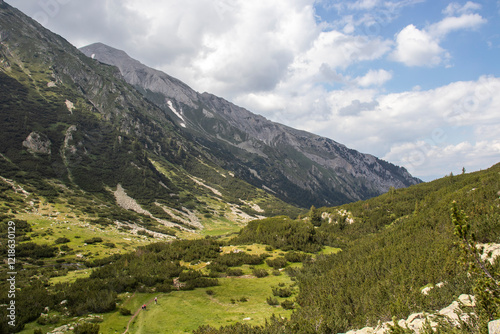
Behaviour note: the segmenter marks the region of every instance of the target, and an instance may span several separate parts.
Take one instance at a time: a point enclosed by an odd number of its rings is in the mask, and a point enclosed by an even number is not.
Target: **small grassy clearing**
[[[227,277],[219,279],[220,285],[215,287],[185,291],[176,291],[166,294],[158,294],[158,304],[151,303],[145,311],[141,311],[131,325],[129,333],[189,333],[202,325],[210,325],[218,327],[239,322],[254,324],[263,324],[273,313],[288,318],[292,311],[268,305],[266,299],[272,295],[272,287],[281,283],[289,286],[293,283],[287,275],[271,276],[262,278]],[[105,321],[100,325],[102,334],[115,333],[124,328],[130,317],[123,316],[116,312],[105,317]],[[151,294],[137,294],[126,307],[134,313],[145,301],[155,297]],[[213,294],[207,294],[207,290],[211,290]],[[286,299],[277,297],[280,302]]]

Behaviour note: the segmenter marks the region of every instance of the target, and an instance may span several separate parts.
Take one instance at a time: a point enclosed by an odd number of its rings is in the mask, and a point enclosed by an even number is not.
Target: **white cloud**
[[[396,49],[391,53],[390,58],[395,61],[401,62],[409,66],[435,66],[441,64],[444,58],[448,58],[449,55],[430,34],[422,30],[417,29],[414,25],[409,25],[397,34],[396,41]]]
[[[486,20],[478,14],[465,14],[458,17],[446,17],[441,21],[435,24],[431,25],[429,29],[429,33],[436,38],[444,37],[451,32],[462,29],[474,29],[487,22]]]
[[[381,86],[392,78],[392,74],[389,72],[383,69],[378,69],[380,70],[369,70],[367,74],[365,76],[358,78],[355,79],[355,82],[359,85],[363,87],[374,86]]]
[[[465,14],[469,14],[474,11],[480,10],[482,6],[480,4],[469,1],[466,4],[462,5],[456,2],[451,3],[443,10],[443,14],[448,15],[446,16],[451,16],[459,14],[461,15]]]
[[[379,0],[359,0],[352,3],[347,3],[347,7],[350,9],[358,10],[361,9],[365,10],[369,10],[377,6],[380,2]]]
[[[450,53],[441,47],[440,44],[445,37],[450,33],[458,30],[469,29],[476,29],[487,22],[482,16],[476,13],[470,12],[481,8],[477,3],[468,2],[462,6],[456,3],[452,3],[442,12],[448,15],[440,21],[430,25],[425,29],[419,29],[412,24],[407,26],[396,35],[396,48],[390,55],[389,59],[403,63],[408,66],[422,66],[431,67],[443,64],[447,64],[451,57]],[[451,16],[456,14],[462,14],[459,16]]]
[[[414,143],[407,143],[393,146],[390,151],[384,158],[406,167],[410,173],[417,174],[422,178],[429,180],[445,176],[450,173],[459,174],[464,167],[468,171],[473,171],[486,168],[500,162],[500,140],[492,140],[490,141],[480,141],[473,143],[466,141],[451,145],[442,146],[434,145],[421,141]],[[444,165],[447,169],[443,170]]]

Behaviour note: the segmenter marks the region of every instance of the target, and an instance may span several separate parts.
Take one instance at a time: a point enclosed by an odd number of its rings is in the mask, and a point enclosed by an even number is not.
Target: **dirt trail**
[[[124,334],[126,334],[129,330],[129,328],[134,319],[137,317],[142,310],[142,304],[135,312],[132,316],[130,320],[128,321],[126,329],[123,333]],[[146,305],[147,306],[154,302],[154,298],[151,299],[145,303]]]

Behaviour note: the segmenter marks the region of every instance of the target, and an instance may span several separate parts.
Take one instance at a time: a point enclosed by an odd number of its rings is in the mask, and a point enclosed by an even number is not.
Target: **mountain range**
[[[334,205],[372,197],[388,191],[390,187],[401,188],[420,182],[404,169],[393,165],[368,154],[362,154],[332,140],[270,121],[230,102],[209,93],[198,93],[179,80],[159,71],[146,66],[128,56],[125,52],[100,43],[96,43],[80,49],[84,54],[103,63],[116,66],[127,82],[135,87],[147,98],[165,111],[184,133],[191,135],[192,140],[206,147],[215,158],[216,163],[231,171],[254,186],[265,189],[286,201],[304,207],[312,205]],[[224,151],[226,156],[220,156],[219,151]]]
[[[404,169],[370,155],[360,153],[332,140],[270,121],[209,93],[198,93],[180,81],[160,71],[150,68],[131,58],[124,52],[99,43],[78,49],[6,3],[0,5],[1,62],[0,67],[1,103],[1,177],[30,185],[54,197],[64,187],[91,194],[105,205],[112,205],[154,218],[161,223],[169,222],[178,227],[178,221],[190,221],[184,214],[198,217],[195,226],[208,217],[220,216],[245,220],[249,218],[283,213],[295,215],[303,208],[340,204],[368,198],[387,192],[391,187],[400,188],[421,182]],[[238,212],[233,216],[222,212]],[[130,204],[123,204],[124,197]]]

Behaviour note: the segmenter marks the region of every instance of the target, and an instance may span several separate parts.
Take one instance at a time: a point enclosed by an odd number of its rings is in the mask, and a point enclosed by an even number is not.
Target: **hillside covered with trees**
[[[66,241],[60,240],[51,245],[30,244],[33,231],[29,223],[19,221],[19,261],[26,263],[17,277],[19,286],[25,286],[16,297],[19,308],[19,330],[32,321],[46,325],[39,317],[46,307],[55,312],[54,324],[69,321],[71,317],[94,313],[110,314],[123,312],[123,293],[168,295],[224,285],[229,278],[246,275],[252,279],[284,275],[278,269],[283,268],[293,284],[288,288],[275,286],[267,304],[277,304],[280,310],[294,309],[289,318],[273,317],[260,325],[237,323],[228,326],[202,325],[195,333],[274,333],[279,329],[279,333],[329,333],[375,325],[380,321],[404,318],[412,313],[425,311],[431,313],[445,306],[462,294],[479,294],[481,273],[470,275],[456,230],[451,213],[453,206],[464,211],[463,223],[468,222],[478,244],[498,243],[500,236],[500,164],[485,171],[446,177],[432,182],[390,192],[376,198],[332,208],[312,208],[309,213],[294,219],[283,216],[253,221],[232,237],[153,243],[130,252],[84,263],[91,275],[72,282],[63,280],[58,284],[49,284],[49,276],[64,276],[78,267],[64,267],[45,268],[36,263],[56,263]],[[476,326],[477,332],[484,332],[485,324],[499,315],[497,300],[494,294],[488,293],[478,300]],[[6,303],[8,285],[3,276],[1,288],[2,304]],[[2,216],[2,240],[6,239],[9,216]],[[489,271],[497,279],[498,265],[484,262]],[[324,255],[320,250],[325,247],[342,251]],[[424,287],[434,287],[426,294],[421,293]],[[226,251],[229,247],[239,247],[239,251]],[[262,245],[259,252],[255,252],[256,245]],[[106,329],[106,321],[99,325]],[[242,299],[254,298],[249,294]]]

